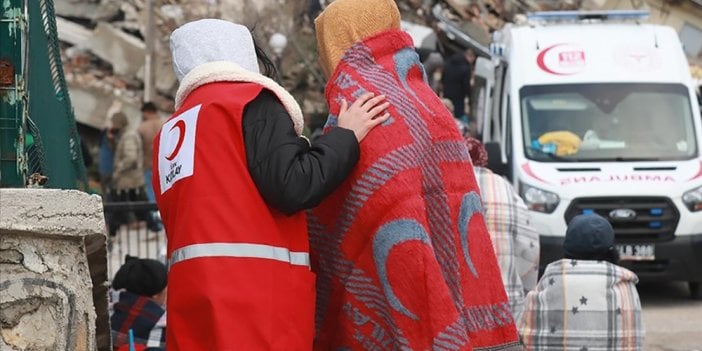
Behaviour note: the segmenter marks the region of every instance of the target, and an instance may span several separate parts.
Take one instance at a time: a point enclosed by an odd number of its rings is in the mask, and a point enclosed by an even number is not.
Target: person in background
[[[425,73],[410,36],[400,28],[400,12],[394,0],[334,0],[315,21],[320,64],[328,80],[325,93],[330,112],[326,127],[327,134],[332,133],[344,99],[353,100],[367,92],[387,96],[391,120],[373,130],[361,146],[361,159],[347,180],[331,195],[310,212],[309,222],[313,268],[317,274],[317,333],[314,350],[518,350],[518,337],[483,216],[478,189],[463,138],[455,129],[454,119],[425,80]]]
[[[314,274],[310,271],[309,246],[305,209],[314,207],[346,178],[359,160],[359,145],[373,128],[386,120],[384,97],[364,94],[350,106],[344,101],[338,117],[338,127],[311,143],[301,136],[304,122],[300,107],[291,95],[271,78],[276,76],[275,67],[262,49],[255,44],[251,32],[244,26],[221,20],[205,19],[184,24],[171,34],[171,49],[175,72],[180,84],[176,96],[174,115],[164,125],[154,144],[153,181],[157,201],[166,229],[169,265],[168,350],[263,350],[310,351],[314,334]]]
[[[143,153],[141,136],[134,130],[129,128],[129,121],[124,113],[119,112],[112,116],[112,131],[115,136],[114,162],[112,180],[113,191],[111,191],[112,201],[118,202],[139,201],[147,201],[143,168]],[[146,221],[148,229],[153,232],[158,232],[162,230],[162,225],[147,211],[140,210],[134,213],[136,219]],[[110,235],[116,235],[119,225],[128,221],[129,213],[115,212],[109,224]]]
[[[536,287],[538,275],[540,250],[539,235],[531,225],[531,220],[527,207],[513,186],[504,178],[494,173],[487,168],[488,162],[487,152],[480,141],[465,134],[466,138],[466,143],[470,153],[481,194],[482,201],[485,212],[484,216],[502,274],[502,279],[515,320],[519,320],[526,294]]]
[[[152,160],[153,140],[160,130],[163,122],[159,115],[158,110],[153,102],[146,102],[141,106],[142,116],[142,121],[137,129],[142,141],[143,159],[143,169],[145,184],[145,188],[147,200],[151,203],[155,203],[155,197],[152,182],[151,184],[152,174]],[[156,211],[148,211],[149,216],[154,228],[162,228],[163,226],[160,219],[157,215]]]
[[[323,9],[323,0],[307,0],[308,3],[306,13],[306,21],[310,21],[307,23],[311,23]]]
[[[137,129],[142,141],[144,178],[146,183],[145,186],[147,198],[149,202],[155,202],[155,197],[152,185],[150,181],[152,177],[152,160],[153,140],[160,130],[163,123],[158,113],[158,110],[153,102],[146,102],[141,106],[142,116],[142,121]]]
[[[527,294],[519,326],[523,344],[527,350],[643,350],[645,331],[641,310],[641,305],[636,287],[639,278],[632,272],[618,265],[618,252],[614,246],[614,230],[606,219],[596,214],[575,215],[568,225],[564,242],[564,258],[549,264],[534,290]]]
[[[424,67],[426,74],[427,80],[429,85],[435,92],[439,92],[439,86],[438,82],[435,82],[435,73],[441,71],[444,65],[444,60],[441,54],[436,50],[425,48],[415,48],[419,56],[420,61]]]
[[[116,144],[116,137],[118,130],[112,127],[112,117],[110,117],[108,123],[109,126],[103,130],[100,137],[98,155],[98,171],[102,197],[104,203],[108,203],[115,202],[114,186],[113,182],[114,160],[114,151]],[[111,245],[111,238],[115,236],[118,228],[129,221],[128,216],[105,210],[104,215],[106,224],[110,237],[110,243],[107,245]]]
[[[90,150],[83,139],[84,138],[80,138],[80,142],[82,158],[83,158],[83,163],[87,171],[93,164],[93,157],[90,151]]]
[[[112,131],[115,145],[113,170],[112,179],[113,185],[117,193],[116,197],[120,198],[120,200],[136,200],[138,193],[144,191],[143,157],[142,142],[139,134],[129,128],[129,121],[125,114],[118,112],[112,116]]]
[[[114,137],[115,133],[111,126],[102,131],[100,136],[98,156],[98,170],[100,178],[101,190],[105,201],[109,201],[109,191],[112,187],[112,178],[114,158],[114,146],[115,148]],[[110,125],[111,123],[111,117],[110,119]]]
[[[128,346],[130,329],[133,334],[134,343],[152,350],[165,350],[166,330],[166,313],[165,306],[167,294],[167,269],[165,265],[158,261],[127,256],[125,262],[115,274],[112,284],[112,288],[118,296],[117,301],[113,304],[110,319],[113,346],[115,350]]]
[[[452,101],[451,100],[446,98],[442,98],[441,101],[442,103],[447,109],[452,115],[454,111],[454,106]],[[456,120],[459,131],[462,135],[467,135],[463,133],[467,131],[468,125],[463,122],[459,120]]]
[[[471,93],[471,81],[472,67],[476,59],[475,53],[472,49],[468,49],[464,52],[460,52],[453,55],[445,62],[442,75],[442,84],[443,96],[451,100],[454,106],[454,117],[468,123],[468,118],[466,114],[466,108],[465,99],[470,97]]]

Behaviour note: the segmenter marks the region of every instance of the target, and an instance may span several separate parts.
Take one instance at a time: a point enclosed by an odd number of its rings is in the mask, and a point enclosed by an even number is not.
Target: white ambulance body
[[[491,168],[499,170],[512,181],[530,208],[534,226],[541,233],[542,266],[562,257],[562,244],[568,221],[577,214],[595,212],[609,219],[614,227],[623,265],[632,268],[642,280],[677,280],[689,282],[693,296],[702,297],[702,158],[702,130],[700,113],[688,64],[676,32],[669,27],[644,24],[625,20],[642,17],[642,12],[535,13],[525,25],[510,25],[495,34],[491,49],[498,59],[480,59],[476,64],[477,89],[483,92],[479,101],[473,105],[491,160]]]

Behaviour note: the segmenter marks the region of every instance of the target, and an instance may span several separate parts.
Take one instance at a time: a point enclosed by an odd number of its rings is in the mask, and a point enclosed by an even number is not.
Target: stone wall
[[[110,346],[106,288],[106,251],[101,198],[76,191],[33,189],[0,189],[0,350],[30,350],[35,351],[52,350],[109,350]]]

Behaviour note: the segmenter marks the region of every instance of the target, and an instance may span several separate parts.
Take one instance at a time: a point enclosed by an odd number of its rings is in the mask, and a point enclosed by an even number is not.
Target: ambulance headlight
[[[702,187],[698,187],[684,193],[682,197],[683,203],[687,206],[690,211],[694,212],[702,210]]]
[[[560,200],[557,194],[547,191],[522,183],[520,183],[520,194],[529,209],[530,210],[545,213],[552,213],[556,208]]]

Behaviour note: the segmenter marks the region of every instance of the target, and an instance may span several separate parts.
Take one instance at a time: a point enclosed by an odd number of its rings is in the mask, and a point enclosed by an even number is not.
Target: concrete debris
[[[109,350],[109,332],[106,307],[107,299],[103,286],[107,279],[106,274],[96,274],[105,271],[105,231],[101,200],[99,196],[77,191],[38,189],[0,189],[0,253],[0,292],[0,350],[34,350],[39,351],[62,350]],[[88,257],[93,252],[103,252],[101,259],[97,260]],[[108,340],[98,345],[95,340]]]
[[[0,250],[0,264],[21,264],[23,260],[23,255],[20,251],[13,249],[7,250]],[[0,315],[0,323],[2,318]]]
[[[80,345],[76,345],[74,340],[68,336],[71,332],[66,328],[75,323],[69,323],[70,318],[66,315],[73,311],[62,297],[41,291],[42,296],[28,295],[35,292],[36,287],[28,287],[30,292],[15,300],[11,298],[2,304],[3,322],[0,328],[0,346],[3,346],[2,350],[33,350],[42,351],[80,349],[95,343],[93,341]]]
[[[98,129],[106,127],[109,115],[106,111],[111,106],[121,106],[136,125],[140,116],[138,108],[141,103],[143,83],[145,47],[144,40],[146,21],[145,0],[120,1],[116,0],[63,0],[56,3],[62,9],[57,20],[60,40],[64,43],[63,60],[77,121],[90,127]],[[173,98],[178,85],[172,66],[169,48],[169,35],[174,29],[188,21],[208,17],[222,18],[255,27],[257,39],[266,50],[268,37],[275,32],[296,33],[302,27],[299,14],[304,12],[307,6],[304,1],[280,0],[245,1],[240,0],[170,0],[158,4],[154,11],[156,29],[155,46],[155,87],[158,94],[153,101],[167,113],[173,110]],[[309,51],[308,62],[315,62],[315,48],[306,46],[301,49]],[[93,11],[115,10],[114,16],[94,15]],[[314,33],[307,28],[304,35],[314,44]],[[70,12],[64,9],[69,5],[88,10]],[[296,65],[294,57],[289,62],[286,56],[282,64]],[[310,20],[304,24],[311,29]],[[321,88],[323,83],[314,83]],[[293,81],[292,86],[300,85]],[[288,71],[283,67],[282,72]]]
[[[19,250],[23,257],[22,264],[25,269],[31,272],[39,274],[43,274],[47,272],[50,268],[44,263],[42,256],[38,253],[38,249],[29,245],[23,243],[15,249]]]
[[[57,29],[59,40],[75,46],[82,47],[88,42],[92,35],[92,31],[80,25],[57,16],[56,21]]]
[[[100,22],[93,32],[92,36],[88,42],[87,46],[91,52],[103,60],[111,64],[115,74],[130,78],[136,76],[137,72],[144,66],[145,45],[142,41],[109,24]]]
[[[168,25],[172,27],[176,27],[184,23],[185,23],[185,14],[181,6],[175,5],[162,5],[159,12],[162,20]]]
[[[143,90],[146,20],[146,0],[55,0],[58,17],[59,38],[66,44],[64,55],[65,64],[78,121],[94,128],[104,128],[108,116],[102,108],[122,103],[130,110],[141,103]],[[316,115],[324,99],[316,94],[307,94],[307,90],[324,91],[324,79],[317,64],[313,19],[330,0],[257,0],[169,0],[154,2],[155,39],[155,87],[157,92],[154,102],[167,113],[172,112],[172,102],[178,83],[173,72],[169,49],[169,35],[176,28],[186,22],[202,18],[220,18],[254,27],[257,41],[265,50],[270,51],[266,44],[272,34],[278,32],[286,34],[289,44],[283,55],[280,68],[284,84],[300,101],[306,112]],[[538,10],[572,9],[587,3],[596,4],[604,0],[573,0],[567,1],[525,0],[397,0],[404,20],[431,28],[437,28],[431,10],[437,3],[443,8],[442,16],[451,20],[479,44],[487,46],[492,31],[500,28],[518,14]],[[421,45],[439,48],[437,41],[447,41],[446,36],[435,35],[430,43]],[[460,49],[450,43],[443,46],[448,51]]]
[[[93,21],[108,21],[118,16],[120,12],[120,1],[107,1],[85,0],[54,0],[54,7],[56,15],[61,17],[81,19]]]
[[[34,297],[30,297],[25,299],[17,301],[11,304],[7,303],[0,304],[0,327],[4,328],[4,329],[16,327],[19,323],[21,317],[27,314],[35,312],[41,304],[41,299]]]
[[[96,228],[104,228],[104,219],[102,213],[102,199],[96,195],[89,195],[80,191],[70,190],[64,191],[56,190],[0,189],[2,211],[0,211],[0,231],[29,231],[54,235],[65,233],[72,236],[94,234]],[[51,199],[62,199],[48,202],[47,197]],[[0,245],[0,249],[7,248]]]
[[[141,30],[146,22],[142,20],[142,14],[143,10],[142,7],[137,7],[133,5],[133,2],[128,2],[126,1],[121,4],[120,8],[122,15],[123,19],[120,21],[110,23],[122,29],[129,31],[134,33],[139,32],[143,35],[144,32]]]
[[[109,110],[121,111],[127,115],[130,119],[130,126],[135,127],[140,123],[141,117],[139,100],[135,97],[130,97],[114,92],[114,85],[98,80],[91,84],[81,83],[71,80],[69,83],[69,89],[75,114],[76,121],[96,129],[103,129],[109,127],[109,118],[112,114]],[[92,75],[88,74],[79,77],[86,80],[92,78]]]
[[[155,70],[156,74],[155,79],[155,86],[157,91],[168,96],[174,96],[177,89],[177,78],[173,69],[171,56],[170,55],[166,57],[157,57],[155,65],[156,65]],[[159,51],[160,54],[163,51]]]
[[[446,0],[447,5],[451,7],[455,11],[465,20],[471,20],[472,15],[469,11],[469,6],[471,5],[471,1],[467,0]]]
[[[160,43],[157,44],[155,63],[155,85],[157,92],[158,92],[167,96],[174,96],[176,91],[178,82],[172,64],[172,58],[168,49],[162,48],[166,44]],[[138,73],[136,77],[140,80],[143,80],[144,74],[144,65]]]

